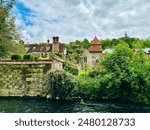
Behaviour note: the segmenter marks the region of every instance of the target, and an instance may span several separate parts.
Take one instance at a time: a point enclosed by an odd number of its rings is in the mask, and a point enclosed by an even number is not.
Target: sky
[[[65,43],[77,40],[82,40],[86,37],[90,42],[96,35],[100,39],[112,38],[116,38],[124,36],[125,32],[131,37],[136,37],[144,39],[150,37],[150,0],[15,0],[17,1],[15,6],[12,10],[12,14],[16,17],[16,24],[25,42],[30,43],[35,43],[46,42],[48,38],[52,43],[52,36],[59,36],[61,42]]]

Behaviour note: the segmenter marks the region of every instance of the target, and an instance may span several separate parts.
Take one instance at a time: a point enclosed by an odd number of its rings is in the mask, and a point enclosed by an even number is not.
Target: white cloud
[[[140,0],[142,1],[136,0],[43,0],[45,1],[39,0],[20,0],[26,7],[32,10],[30,15],[26,19],[28,20],[26,21],[22,18],[27,16],[22,16],[21,11],[16,8],[14,12],[17,20],[16,21],[17,26],[22,30],[21,32],[23,36],[30,42],[46,42],[47,38],[51,39],[55,35],[59,35],[62,42],[67,42],[77,40],[75,39],[81,40],[87,37],[90,41],[96,34],[100,39],[108,37],[108,38],[124,36],[124,32],[128,32],[130,36],[136,36],[141,38],[145,38],[150,36],[150,29],[149,31],[150,23],[150,18],[149,14],[150,10],[150,0]],[[27,22],[32,24],[25,23]]]

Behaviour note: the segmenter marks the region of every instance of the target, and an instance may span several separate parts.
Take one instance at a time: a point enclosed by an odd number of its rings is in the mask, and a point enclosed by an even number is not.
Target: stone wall
[[[102,54],[103,53],[89,53],[89,51],[87,50],[85,50],[83,55],[87,57],[87,63],[90,67],[94,67],[96,64],[96,62]]]
[[[0,62],[0,96],[45,96],[47,95],[48,89],[44,84],[44,78],[49,70],[51,69],[51,63],[47,61],[48,62]]]

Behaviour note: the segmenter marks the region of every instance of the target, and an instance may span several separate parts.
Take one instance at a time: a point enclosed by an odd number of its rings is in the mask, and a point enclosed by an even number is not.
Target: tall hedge
[[[58,99],[56,98],[62,99],[66,99],[64,100],[72,98],[73,91],[76,86],[77,83],[75,79],[71,76],[66,74],[66,72],[62,71],[50,71],[47,76],[46,83],[46,84],[49,88],[50,91],[49,91],[52,97],[52,99]]]

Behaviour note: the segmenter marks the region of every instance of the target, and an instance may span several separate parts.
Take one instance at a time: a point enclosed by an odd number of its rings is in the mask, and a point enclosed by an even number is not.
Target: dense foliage
[[[65,61],[63,64],[63,69],[68,72],[74,75],[78,75],[78,70],[76,66],[72,63]]]
[[[81,43],[81,47],[82,45],[84,49],[88,49],[90,46],[90,41],[89,43],[88,39],[85,38]]]
[[[117,98],[123,101],[127,101],[129,100],[134,102],[150,104],[150,86],[149,81],[150,83],[150,60],[149,58],[145,58],[143,52],[141,51],[137,52],[133,52],[126,43],[120,43],[122,44],[118,44],[113,54],[107,55],[103,62],[103,65],[105,69],[106,73],[101,76],[100,79],[100,90],[102,94],[109,98]]]
[[[9,0],[5,1],[0,1],[3,3],[0,3],[0,58],[6,58],[12,54],[15,53],[15,54],[17,53],[18,55],[18,49],[20,54],[20,51],[22,54],[21,49],[24,53],[25,50],[23,50],[24,46],[21,46],[19,41],[21,41],[21,39],[20,34],[19,34],[15,25],[15,17],[13,17],[10,13],[10,11],[14,4],[14,0]]]
[[[82,75],[77,78],[78,84],[77,89],[76,96],[81,98],[84,99],[95,99],[99,97],[97,97],[98,95],[98,90],[100,89],[98,89],[100,85],[99,84],[99,79],[97,77],[91,78],[86,75],[84,76]]]
[[[104,49],[109,48],[113,48],[117,45],[122,41],[127,43],[129,47],[129,48],[133,49],[134,48],[141,48],[150,47],[150,40],[149,39],[145,39],[147,40],[131,37],[129,37],[126,33],[125,36],[120,38],[116,38],[110,39],[107,38],[107,39],[101,41],[102,45],[103,50]]]
[[[101,65],[91,70],[85,71],[80,74],[77,78],[79,85],[77,88],[77,95],[84,99],[113,99],[123,101],[131,101],[137,103],[150,104],[150,72],[150,58],[145,56],[143,51],[139,49],[138,51],[133,51],[126,42],[120,40],[118,44],[115,48],[115,50],[112,54],[108,54],[104,56],[106,57],[101,58]]]
[[[23,59],[26,60],[37,60],[39,58],[35,56],[30,54],[27,54],[23,56]]]
[[[80,41],[74,41],[76,42],[72,42],[67,45],[66,44],[67,52],[67,58],[71,61],[75,63],[79,63],[81,60],[83,53],[84,49]]]
[[[22,56],[20,55],[12,55],[11,58],[11,60],[22,60]]]
[[[11,56],[11,60],[37,60],[39,58],[37,56],[29,54],[25,55],[13,55]]]
[[[75,79],[70,75],[69,75],[63,71],[53,71],[55,72],[50,71],[48,74],[46,82],[46,84],[49,88],[50,93],[52,97],[52,99],[62,99],[66,100],[72,98],[73,94],[72,96],[73,93],[72,93],[75,88],[77,85],[77,83]]]

